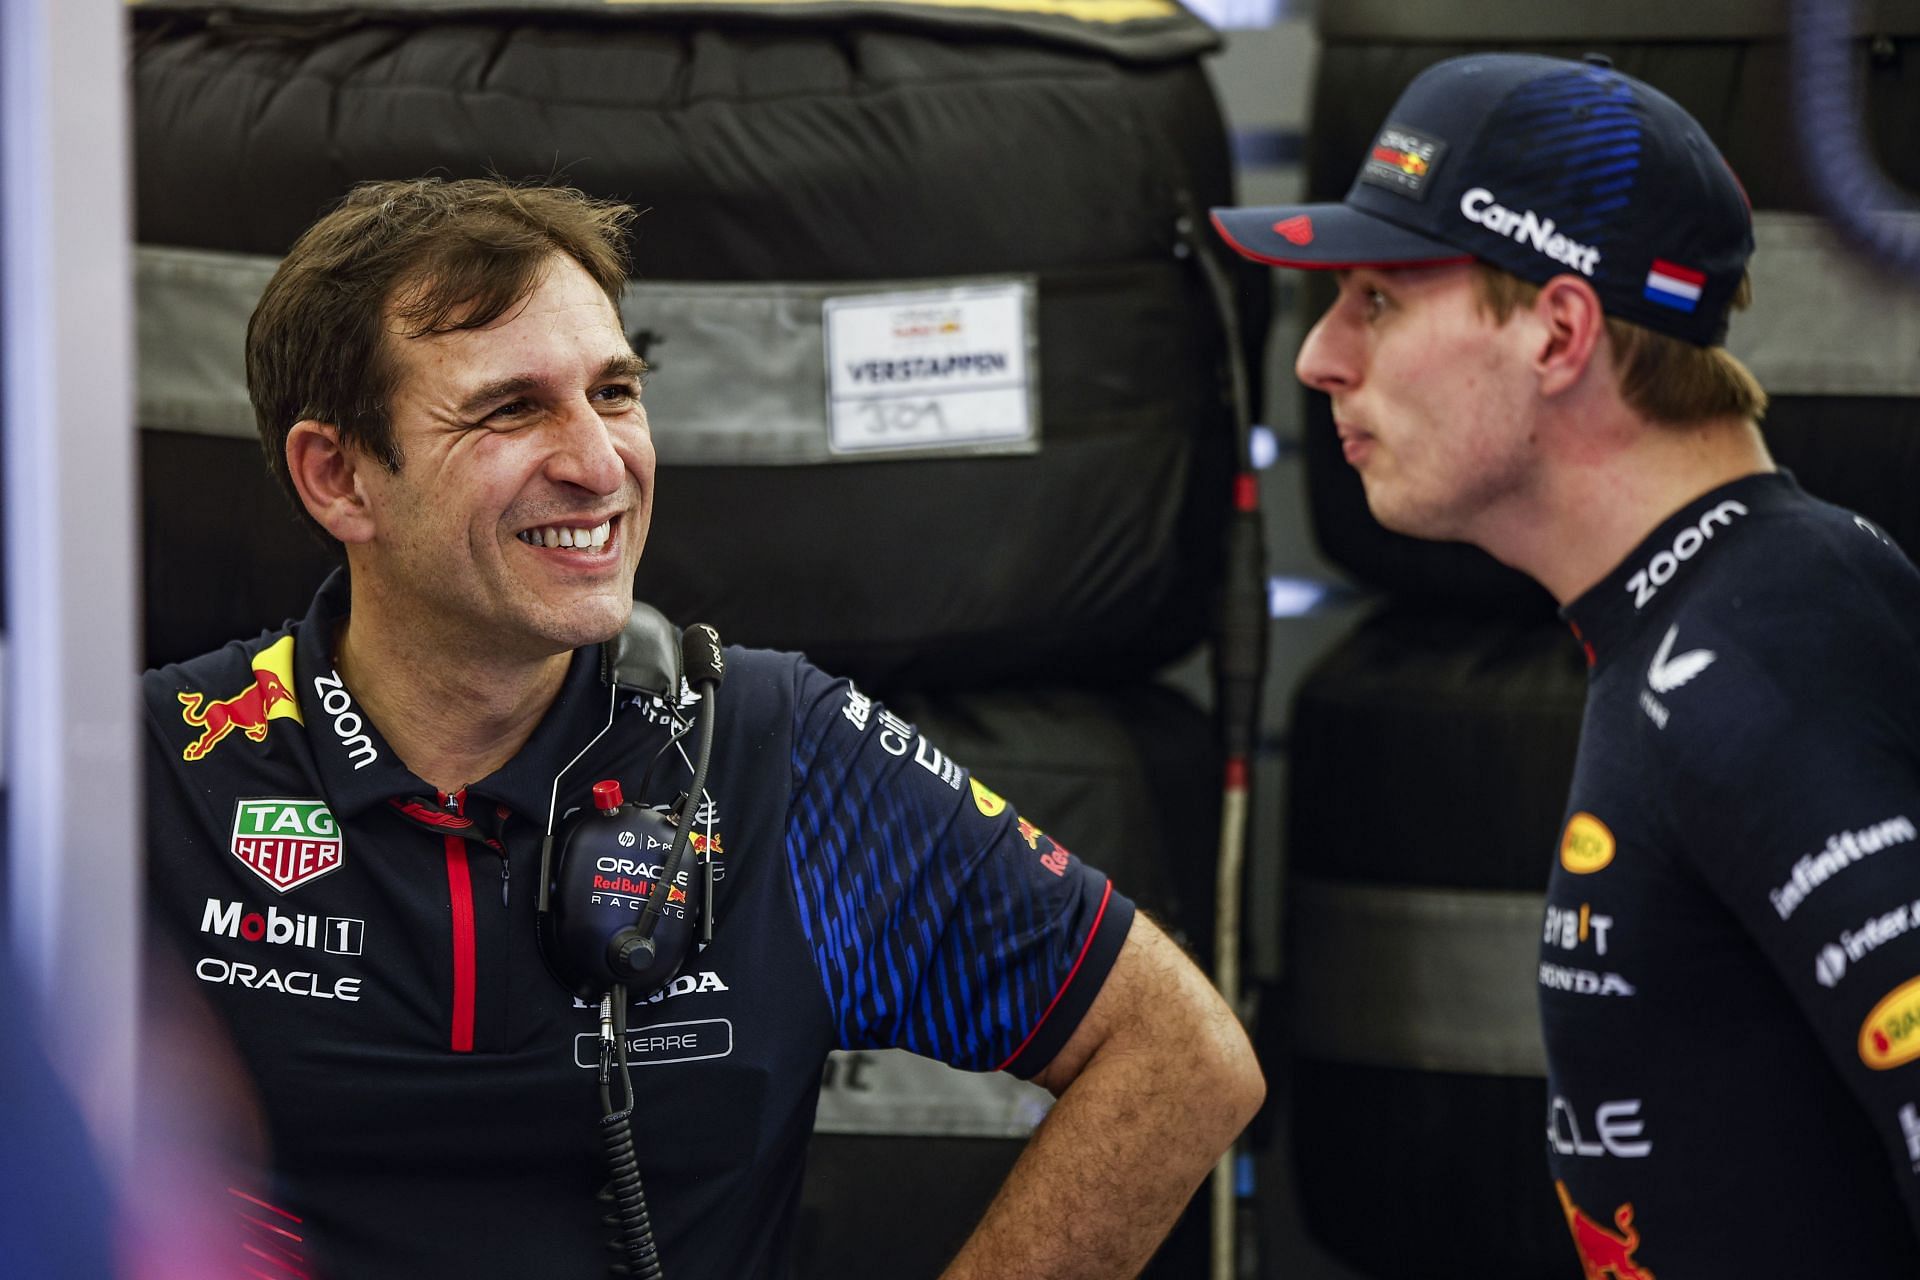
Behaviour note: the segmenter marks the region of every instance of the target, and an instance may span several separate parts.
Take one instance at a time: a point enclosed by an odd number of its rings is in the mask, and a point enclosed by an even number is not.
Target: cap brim
[[[1325,203],[1288,206],[1213,209],[1210,216],[1216,230],[1231,247],[1249,259],[1275,266],[1314,270],[1334,270],[1370,267],[1416,267],[1470,261],[1473,255],[1341,203]]]

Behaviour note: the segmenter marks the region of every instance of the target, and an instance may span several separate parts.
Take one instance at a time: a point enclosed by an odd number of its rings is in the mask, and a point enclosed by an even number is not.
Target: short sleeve
[[[792,770],[794,790],[785,828],[785,850],[799,917],[844,1048],[902,1048],[969,1070],[1001,1069],[1029,1077],[1048,1063],[1078,1025],[1120,951],[1134,908],[1107,880],[915,729],[850,684],[801,663],[796,674]]]

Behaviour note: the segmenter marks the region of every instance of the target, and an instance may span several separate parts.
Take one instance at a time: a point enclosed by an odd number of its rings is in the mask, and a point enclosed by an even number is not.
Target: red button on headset
[[[612,815],[621,805],[623,800],[621,786],[617,780],[603,780],[593,785],[591,789],[593,799],[596,806],[603,814]]]

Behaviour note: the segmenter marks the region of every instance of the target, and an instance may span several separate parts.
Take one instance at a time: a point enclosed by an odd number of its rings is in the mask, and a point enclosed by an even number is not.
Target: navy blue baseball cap
[[[1536,284],[1569,272],[1588,278],[1608,314],[1698,345],[1718,345],[1726,336],[1729,307],[1753,249],[1751,208],[1741,185],[1698,123],[1667,96],[1594,56],[1582,62],[1532,55],[1478,54],[1441,61],[1420,74],[1395,103],[1342,203],[1213,210],[1213,224],[1229,244],[1248,258],[1278,266],[1308,269],[1397,268],[1480,260]]]

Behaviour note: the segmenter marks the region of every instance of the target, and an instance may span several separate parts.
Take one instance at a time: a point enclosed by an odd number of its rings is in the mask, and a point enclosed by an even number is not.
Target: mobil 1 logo
[[[200,927],[200,932],[233,939],[279,946],[295,946],[342,955],[361,955],[364,950],[365,922],[360,919],[281,911],[272,905],[263,913],[237,901],[207,898]]]

